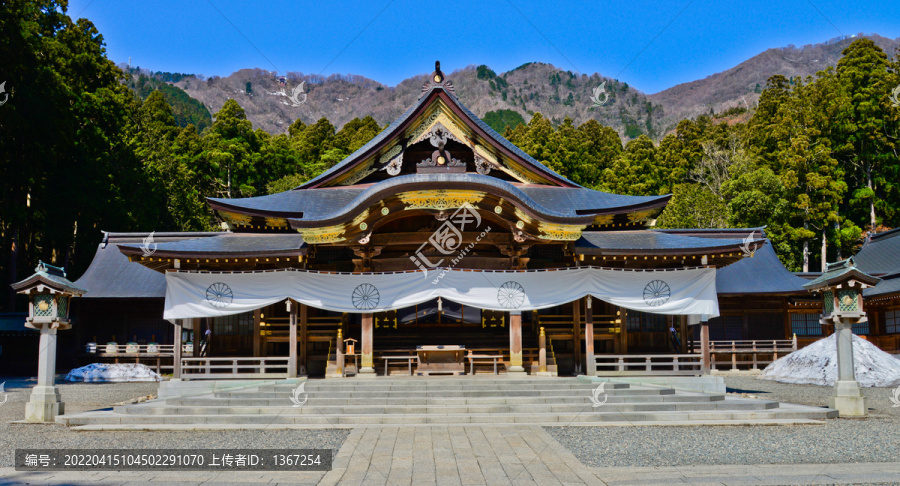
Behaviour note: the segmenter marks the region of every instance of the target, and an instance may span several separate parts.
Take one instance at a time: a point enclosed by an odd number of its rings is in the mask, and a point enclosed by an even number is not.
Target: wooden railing
[[[722,340],[710,341],[710,370],[717,370],[717,363],[721,364],[730,363],[730,371],[738,370],[740,366],[745,366],[749,365],[751,370],[758,370],[760,365],[766,365],[798,349],[796,335],[792,339],[782,340]],[[695,348],[695,354],[700,354],[699,350]],[[725,359],[719,359],[723,356],[730,356]]]
[[[203,358],[182,358],[182,379],[227,379],[238,378],[245,379],[268,378],[286,378],[288,374],[288,357],[235,357],[226,358],[207,357]]]
[[[148,345],[144,344],[136,345],[116,344],[118,345],[97,344],[95,348],[95,352],[91,352],[91,348],[86,347],[87,354],[95,354],[101,357],[116,357],[120,356],[129,357],[147,357],[166,356],[170,357],[174,355],[174,345],[169,344],[165,345],[160,344],[154,345]]]
[[[702,375],[702,356],[695,354],[655,354],[651,355],[595,355],[596,376],[636,376],[659,375],[678,375],[697,376]]]

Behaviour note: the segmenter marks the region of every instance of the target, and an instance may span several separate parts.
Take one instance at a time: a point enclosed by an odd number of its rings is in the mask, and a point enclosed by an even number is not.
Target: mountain
[[[800,47],[791,46],[767,50],[726,71],[648,95],[619,80],[565,71],[544,63],[527,63],[510,71],[498,74],[486,66],[469,66],[451,73],[450,78],[461,101],[475,113],[500,128],[518,120],[517,112],[526,123],[536,111],[558,124],[567,116],[577,125],[592,118],[615,129],[627,140],[645,134],[659,139],[682,119],[712,112],[721,113],[739,107],[753,107],[768,78],[776,73],[790,77],[806,77],[837,63],[842,51],[860,34]],[[243,69],[226,77],[176,76],[173,84],[201,103],[212,113],[217,112],[228,98],[233,98],[239,102],[256,128],[275,134],[283,133],[297,117],[308,124],[325,117],[338,128],[354,118],[372,115],[381,126],[390,123],[417,99],[428,75],[413,76],[392,87],[359,75],[332,75],[328,77],[292,72],[281,78],[271,71],[259,69]],[[900,40],[866,34],[890,56],[896,55]],[[302,83],[302,92],[298,91],[299,106],[291,101],[292,91]],[[604,103],[595,106],[591,96]]]
[[[184,91],[170,84],[191,75],[158,72],[152,73],[138,69],[131,68],[126,65],[119,65],[121,69],[131,75],[126,84],[144,101],[154,90],[159,90],[168,104],[172,107],[174,119],[178,126],[183,127],[192,124],[200,131],[212,124],[212,118],[208,109],[200,102],[190,96]]]
[[[831,39],[823,43],[807,45],[800,48],[792,45],[782,48],[769,49],[727,70],[696,81],[681,84],[649,96],[651,101],[664,107],[668,120],[678,120],[695,116],[713,111],[717,113],[736,106],[754,106],[769,77],[775,74],[781,74],[788,78],[811,76],[829,66],[836,66],[843,50],[858,37],[868,37],[885,52],[889,58],[898,54],[897,50],[900,45],[900,39],[889,39],[876,34],[867,35],[858,34]]]
[[[283,133],[297,117],[306,123],[313,123],[324,116],[338,127],[356,117],[372,115],[379,124],[386,125],[395,119],[418,98],[427,75],[420,75],[406,79],[393,88],[358,75],[333,75],[326,77],[289,72],[283,86],[274,72],[259,69],[244,69],[225,77],[186,77],[174,84],[200,101],[213,113],[217,112],[228,98],[234,98],[243,107],[254,126],[272,133]],[[593,118],[631,138],[645,133],[656,137],[663,128],[661,107],[650,103],[647,96],[623,83],[596,75],[588,76],[560,70],[549,64],[529,63],[499,75],[485,66],[471,66],[455,71],[449,75],[459,99],[481,118],[493,111],[500,119],[512,118],[500,110],[514,110],[527,121],[537,111],[556,123],[561,123],[567,115],[578,125]],[[306,98],[298,107],[290,99],[294,87],[302,82]],[[592,92],[603,84],[599,101],[607,100],[600,107],[591,102]],[[303,101],[303,94],[298,94],[298,101]]]

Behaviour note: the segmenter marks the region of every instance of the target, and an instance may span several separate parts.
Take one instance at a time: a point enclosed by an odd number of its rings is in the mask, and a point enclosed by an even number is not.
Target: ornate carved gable
[[[348,160],[337,166],[333,177],[326,174],[322,181],[306,187],[343,186],[376,183],[396,176],[420,173],[471,173],[496,177],[510,182],[527,184],[562,185],[546,169],[534,167],[534,162],[528,160],[484,130],[477,119],[472,119],[472,114],[460,106],[455,98],[453,85],[436,62],[436,68],[423,87],[423,96],[409,114],[392,125],[392,133],[382,134],[369,150],[364,150],[353,160]]]

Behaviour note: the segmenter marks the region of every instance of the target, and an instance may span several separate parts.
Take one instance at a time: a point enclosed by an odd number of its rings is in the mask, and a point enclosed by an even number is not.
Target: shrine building
[[[76,283],[88,291],[73,306],[79,353],[126,361],[133,359],[170,369],[176,378],[204,378],[462,373],[555,374],[629,372],[627,357],[637,357],[655,371],[701,373],[709,369],[709,356],[701,363],[710,340],[792,339],[795,327],[818,320],[822,301],[801,287],[805,281],[783,268],[761,228],[713,230],[653,229],[654,223],[671,196],[627,196],[586,189],[551,170],[499,135],[461,103],[438,64],[415,103],[370,142],[317,177],[291,190],[266,196],[230,199],[210,198],[209,203],[228,231],[200,233],[106,233],[92,265]]]

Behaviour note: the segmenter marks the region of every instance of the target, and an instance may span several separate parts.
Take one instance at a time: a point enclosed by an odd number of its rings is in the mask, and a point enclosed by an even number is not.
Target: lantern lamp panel
[[[824,292],[823,293],[824,309],[824,313],[823,315],[827,316],[831,315],[834,311],[833,291],[829,290]]]
[[[838,298],[840,310],[842,312],[853,312],[858,311],[858,290],[854,288],[848,288],[838,290]]]
[[[34,317],[54,317],[54,301],[53,295],[45,294],[34,295],[33,299]]]
[[[67,319],[68,315],[69,296],[60,295],[58,298],[58,317],[62,319]]]

